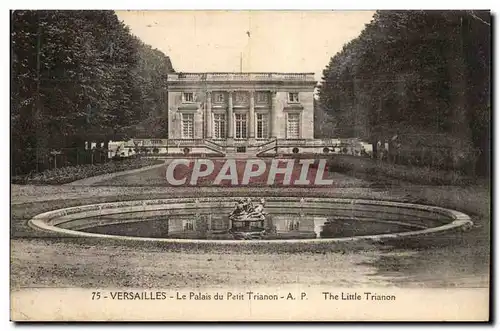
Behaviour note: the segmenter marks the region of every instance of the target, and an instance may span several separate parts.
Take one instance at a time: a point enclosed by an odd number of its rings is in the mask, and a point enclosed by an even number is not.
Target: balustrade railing
[[[157,147],[182,147],[205,146],[215,151],[225,153],[226,149],[229,145],[226,139],[212,139],[184,138],[176,138],[172,139],[134,139],[125,144],[125,148],[144,147],[152,148]],[[262,152],[277,147],[318,147],[343,145],[338,143],[340,139],[308,139],[298,138],[288,139],[271,137],[266,139],[257,139],[252,145],[257,148],[259,152]],[[238,140],[235,139],[231,144],[232,146],[249,144],[246,139]]]
[[[308,142],[307,141],[306,139],[278,139],[277,141],[277,145],[280,146],[293,146],[304,145]]]
[[[168,145],[169,147],[188,146],[202,146],[203,144],[203,139],[168,139]]]
[[[171,81],[315,81],[314,73],[228,73],[217,73],[181,73],[168,75],[168,80]]]

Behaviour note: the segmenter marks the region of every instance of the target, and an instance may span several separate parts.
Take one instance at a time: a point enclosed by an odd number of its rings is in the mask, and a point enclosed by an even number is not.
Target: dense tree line
[[[442,148],[435,148],[438,154],[448,154],[449,162],[456,168],[471,169],[484,173],[488,172],[490,148],[490,63],[491,39],[490,13],[485,11],[378,11],[371,22],[366,25],[359,37],[346,44],[340,52],[333,56],[323,72],[323,78],[319,91],[320,107],[334,117],[336,125],[333,135],[343,137],[358,137],[374,142],[374,155],[378,154],[376,142],[389,142],[397,136],[402,144],[416,145],[443,144]]]
[[[321,108],[318,100],[316,97],[313,101],[314,119],[314,138],[320,139],[323,138],[333,138],[332,134],[335,130],[335,122],[333,117],[331,113],[328,113]]]
[[[13,170],[17,173],[24,173],[45,167],[52,150],[67,150],[74,154],[85,147],[85,141],[105,142],[134,136],[144,131],[153,136],[165,136],[166,125],[161,125],[166,115],[166,99],[164,91],[167,73],[173,71],[169,58],[159,51],[147,46],[134,36],[113,11],[13,11],[11,18],[11,153]]]

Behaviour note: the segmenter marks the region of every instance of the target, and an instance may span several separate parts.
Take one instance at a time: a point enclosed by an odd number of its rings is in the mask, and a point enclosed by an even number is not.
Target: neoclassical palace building
[[[201,151],[206,148],[219,151],[225,154],[237,152],[244,153],[253,153],[262,152],[265,147],[274,145],[295,146],[305,145],[314,138],[313,109],[314,90],[316,85],[313,73],[175,73],[168,75],[168,105],[169,141],[172,149],[177,143],[185,153],[189,150],[184,147],[191,147],[188,152]]]
[[[308,153],[336,153],[341,150],[340,145],[352,145],[352,142],[344,142],[340,139],[314,139],[314,91],[316,84],[313,73],[224,73],[208,72],[206,73],[174,73],[168,74],[166,93],[168,108],[168,137],[161,138],[134,139],[124,142],[118,142],[110,157],[116,153],[126,156],[144,152],[162,155],[223,156],[232,157],[273,156]]]

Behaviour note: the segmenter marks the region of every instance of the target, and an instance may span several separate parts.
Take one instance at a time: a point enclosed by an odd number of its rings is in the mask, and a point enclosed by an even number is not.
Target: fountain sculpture
[[[258,205],[255,208],[250,198],[245,199],[241,197],[237,202],[233,210],[229,216],[230,224],[230,228],[229,232],[233,235],[235,239],[260,239],[270,231],[265,228],[266,215],[268,215],[264,210],[265,200],[261,198]]]

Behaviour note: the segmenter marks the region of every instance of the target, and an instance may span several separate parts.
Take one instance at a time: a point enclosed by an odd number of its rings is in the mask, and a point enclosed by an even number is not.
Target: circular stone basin
[[[146,241],[172,242],[249,243],[275,242],[279,240],[286,242],[306,242],[342,241],[366,239],[376,240],[415,237],[462,228],[466,229],[473,226],[469,216],[457,211],[432,206],[386,201],[328,198],[266,197],[265,210],[268,214],[265,223],[266,233],[257,238],[242,238],[255,240],[236,240],[233,234],[229,231],[230,225],[228,216],[239,197],[210,197],[206,198],[190,198],[125,201],[87,205],[56,210],[37,215],[28,223],[34,228],[68,235]]]

